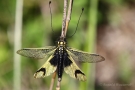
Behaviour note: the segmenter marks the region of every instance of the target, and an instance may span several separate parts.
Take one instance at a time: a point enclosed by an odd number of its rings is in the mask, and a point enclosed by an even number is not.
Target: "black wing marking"
[[[53,55],[54,50],[55,52],[56,46],[47,46],[43,48],[26,48],[18,50],[17,53],[23,56],[37,59],[40,59],[44,58],[44,57],[49,55],[49,57],[52,53]]]
[[[73,48],[67,47],[67,49],[66,49],[69,55],[71,55],[72,58],[77,61],[85,63],[85,62],[92,63],[100,62],[105,60],[105,58],[97,54],[92,54],[78,50]]]
[[[67,57],[64,62],[64,71],[72,77],[77,79],[81,81],[85,81],[86,80],[86,76],[85,75],[76,64],[71,56],[67,56]]]

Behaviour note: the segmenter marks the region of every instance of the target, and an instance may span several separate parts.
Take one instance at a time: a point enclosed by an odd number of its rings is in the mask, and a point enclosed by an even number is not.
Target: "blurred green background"
[[[86,82],[83,82],[73,79],[68,75],[64,73],[62,82],[61,87],[62,90],[134,90],[135,88],[135,64],[134,66],[135,60],[135,0],[74,0],[73,10],[70,23],[68,28],[68,32],[67,36],[71,36],[74,33],[82,7],[85,9],[79,23],[78,29],[75,35],[71,38],[67,38],[68,46],[93,53],[97,53],[105,57],[106,61],[95,64],[83,64],[79,63],[79,65],[82,70],[86,74],[87,80]],[[22,38],[22,48],[35,48],[42,47],[50,45],[55,45],[57,40],[61,33],[61,29],[63,9],[63,0],[52,0],[51,8],[52,10],[52,22],[54,33],[52,33],[51,26],[51,20],[49,8],[49,3],[48,5],[49,0],[23,0],[23,15]],[[13,90],[14,74],[14,40],[15,18],[16,0],[0,0],[0,90]],[[34,60],[26,57],[22,57],[21,60],[21,82],[20,80],[21,86],[21,90],[48,90],[50,84],[51,78],[51,74],[49,77],[38,79],[34,79],[33,75],[36,71],[46,60]]]

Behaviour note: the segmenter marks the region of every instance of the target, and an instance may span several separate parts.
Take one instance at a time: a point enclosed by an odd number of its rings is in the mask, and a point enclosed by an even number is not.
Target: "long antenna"
[[[49,1],[49,6],[51,18],[51,28],[53,33],[54,31],[53,32],[52,22],[52,15],[51,8],[50,4],[51,6],[51,1]]]
[[[84,10],[84,8],[82,8],[82,11],[79,17],[78,21],[75,32],[69,37],[67,38],[71,38],[76,32],[77,31],[80,19]]]

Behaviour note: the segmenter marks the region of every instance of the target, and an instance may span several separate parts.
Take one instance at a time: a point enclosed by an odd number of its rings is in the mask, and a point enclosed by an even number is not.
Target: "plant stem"
[[[70,0],[68,10],[68,12],[66,20],[65,35],[65,37],[68,29],[68,27],[71,17],[72,9],[73,4],[73,0]]]
[[[61,38],[65,38],[65,31],[66,21],[67,9],[67,0],[64,0],[64,4],[63,15],[62,28],[61,34]]]
[[[16,51],[21,48],[21,41],[22,27],[22,20],[23,6],[23,0],[17,0],[16,3],[16,12],[15,16],[16,14],[15,19],[15,24],[14,39],[14,84],[13,82],[14,86],[14,90],[21,90],[21,60],[20,56],[16,54]]]
[[[88,27],[89,25],[88,30],[86,37],[87,35],[87,41],[88,41],[86,46],[86,50],[88,50],[88,51],[93,53],[94,51],[95,53],[96,38],[96,34],[97,20],[97,16],[98,8],[97,10],[98,4],[98,0],[91,0],[90,3],[89,1],[89,0],[88,1],[90,4],[90,7],[88,15],[89,15],[88,22],[89,23]],[[95,77],[94,79],[95,73],[95,64],[90,64],[92,65],[87,64],[86,66],[86,64],[82,66],[83,70],[86,70],[83,72],[87,72],[86,74],[87,78],[87,82],[85,83],[81,83],[80,90],[94,90],[94,86],[95,80],[94,81]]]
[[[66,36],[68,26],[71,18],[72,8],[73,4],[73,0],[70,0],[69,2],[68,11],[68,15],[67,12],[67,0],[64,0],[64,9],[63,13],[64,11],[63,16],[62,29],[61,34],[61,38],[65,38]],[[67,14],[67,15],[66,16],[66,14]]]
[[[57,72],[54,72],[52,78],[50,88],[49,90],[53,90],[54,83],[56,76]]]

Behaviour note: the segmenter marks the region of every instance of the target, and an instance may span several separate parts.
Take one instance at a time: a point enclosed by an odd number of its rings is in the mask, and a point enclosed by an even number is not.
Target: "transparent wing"
[[[67,51],[69,55],[71,55],[72,58],[77,61],[85,63],[85,62],[92,63],[100,62],[105,60],[105,58],[97,54],[92,54],[78,50],[70,47],[67,47]]]
[[[23,56],[37,59],[41,59],[44,58],[44,57],[49,55],[49,56],[54,53],[55,49],[56,51],[56,46],[47,46],[43,48],[26,48],[18,50],[17,53]]]

